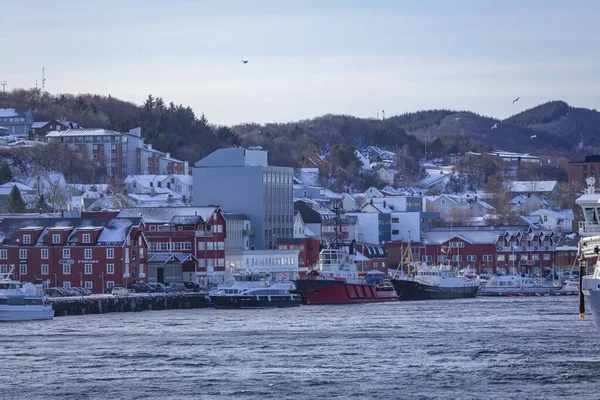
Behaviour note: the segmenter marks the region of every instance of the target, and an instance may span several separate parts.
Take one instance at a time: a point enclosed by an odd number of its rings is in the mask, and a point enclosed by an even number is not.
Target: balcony
[[[197,230],[196,232],[195,230],[195,237],[214,237],[213,232],[209,231],[206,232],[201,230]]]
[[[579,235],[584,236],[596,235],[600,234],[600,224],[587,221],[583,221],[579,222]]]

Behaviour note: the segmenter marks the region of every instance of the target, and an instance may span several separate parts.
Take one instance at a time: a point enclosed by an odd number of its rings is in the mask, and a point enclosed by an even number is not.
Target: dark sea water
[[[290,309],[252,310],[182,310],[62,317],[47,321],[0,324],[0,398],[13,399],[144,399],[148,398],[175,399],[563,399],[600,399],[600,337],[591,318],[578,319],[577,296],[569,297],[489,298],[333,306],[306,306]]]

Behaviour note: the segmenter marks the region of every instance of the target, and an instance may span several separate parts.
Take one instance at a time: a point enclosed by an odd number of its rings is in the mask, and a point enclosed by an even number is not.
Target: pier
[[[135,312],[156,310],[187,309],[203,308],[207,306],[205,298],[206,293],[179,293],[177,294],[139,294],[128,296],[111,296],[113,295],[80,297],[48,298],[47,300],[52,306],[55,311],[55,317],[73,315],[100,314],[118,312]]]

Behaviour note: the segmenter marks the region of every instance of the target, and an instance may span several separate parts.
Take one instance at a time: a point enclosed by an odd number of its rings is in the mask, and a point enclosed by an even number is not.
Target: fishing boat
[[[400,300],[453,299],[475,297],[479,289],[480,285],[478,281],[464,276],[459,276],[457,271],[448,265],[428,265],[425,263],[417,263],[412,260],[412,251],[409,237],[408,245],[402,259],[406,261],[407,270],[406,275],[398,275],[399,270],[403,265],[400,263],[391,281]]]
[[[0,321],[19,321],[52,319],[54,315],[54,311],[51,305],[45,303],[45,298],[35,285],[29,283],[24,283],[17,281],[11,279],[12,269],[9,273],[0,277]]]
[[[551,282],[539,282],[531,278],[515,274],[512,275],[492,276],[481,289],[479,295],[486,296],[525,296],[546,295],[558,293],[561,287],[554,286]]]
[[[217,308],[222,309],[265,308],[275,308],[298,307],[302,302],[301,296],[293,292],[295,288],[294,284],[288,281],[276,282],[271,281],[268,274],[260,273],[253,273],[249,271],[241,271],[234,275],[234,283],[229,286],[221,286],[209,293],[210,302]]]

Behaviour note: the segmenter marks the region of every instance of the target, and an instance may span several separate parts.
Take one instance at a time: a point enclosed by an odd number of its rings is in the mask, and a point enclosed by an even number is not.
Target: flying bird
[[[538,135],[533,135],[529,137],[532,139],[538,137],[536,136]]]
[[[494,124],[491,128],[492,129],[497,129],[497,127],[498,123]]]
[[[244,64],[247,64],[248,62],[248,60],[242,60],[240,61]]]
[[[518,97],[512,101],[513,104],[519,100],[521,98],[519,97]]]

